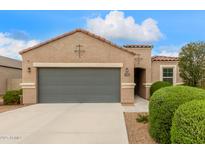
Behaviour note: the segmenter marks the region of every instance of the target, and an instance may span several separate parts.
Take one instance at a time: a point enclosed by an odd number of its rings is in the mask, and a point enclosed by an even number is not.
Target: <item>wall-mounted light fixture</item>
[[[31,68],[29,66],[27,69],[28,74],[29,73],[31,72]]]
[[[130,76],[130,73],[128,68],[125,68],[125,71],[124,76]]]

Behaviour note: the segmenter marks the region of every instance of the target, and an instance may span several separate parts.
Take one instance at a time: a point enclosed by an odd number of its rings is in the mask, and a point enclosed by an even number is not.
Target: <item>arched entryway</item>
[[[146,83],[146,69],[142,68],[135,68],[134,71],[134,81],[136,85],[135,88],[134,92],[135,96],[137,95],[141,97],[146,98],[146,89],[144,85],[142,84]]]

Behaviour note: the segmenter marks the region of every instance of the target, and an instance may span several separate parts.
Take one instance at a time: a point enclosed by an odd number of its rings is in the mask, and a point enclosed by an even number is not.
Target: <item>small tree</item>
[[[197,86],[202,78],[203,74],[203,70],[205,66],[205,42],[192,42],[182,47],[181,51],[179,54],[179,67],[180,75],[186,85],[193,86]]]

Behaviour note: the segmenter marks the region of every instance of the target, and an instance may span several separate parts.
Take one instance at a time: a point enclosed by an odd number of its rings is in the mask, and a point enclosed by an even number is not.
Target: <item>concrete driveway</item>
[[[102,143],[100,144],[109,143],[128,143],[125,122],[124,123],[123,109],[120,103],[72,103],[74,104],[68,103],[70,104],[37,104],[11,111],[0,113],[0,143],[81,143]]]

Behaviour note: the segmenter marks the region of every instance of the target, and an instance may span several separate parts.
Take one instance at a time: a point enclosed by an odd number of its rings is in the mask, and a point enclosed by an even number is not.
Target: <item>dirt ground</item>
[[[29,106],[27,105],[0,105],[0,113],[12,110],[18,109],[19,108]]]
[[[142,113],[132,112],[125,112],[124,114],[127,130],[129,143],[132,144],[155,144],[154,140],[150,137],[148,130],[148,123],[141,123],[137,122],[136,118],[137,118],[139,114],[141,114]],[[142,114],[147,114],[145,113],[144,113]]]

